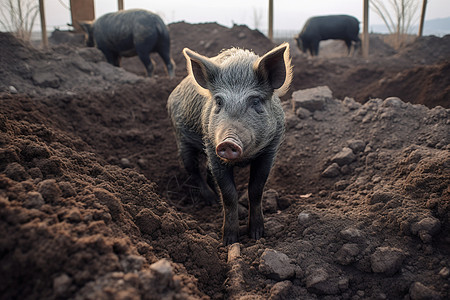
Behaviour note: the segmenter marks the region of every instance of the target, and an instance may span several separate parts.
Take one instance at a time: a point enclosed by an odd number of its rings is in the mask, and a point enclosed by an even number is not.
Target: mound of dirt
[[[450,59],[441,63],[430,65],[424,65],[415,67],[401,71],[396,74],[391,74],[377,81],[370,83],[355,96],[358,98],[367,97],[368,99],[378,97],[385,98],[391,95],[400,94],[412,101],[409,102],[427,105],[431,104],[435,106],[449,107],[450,91],[450,83],[448,75],[450,72]]]
[[[0,238],[0,292],[4,298],[37,299],[168,299],[236,299],[241,297],[267,299],[443,299],[449,298],[450,202],[450,112],[448,102],[448,37],[419,39],[403,52],[396,53],[384,46],[370,59],[342,56],[310,58],[291,48],[295,73],[291,92],[284,98],[287,132],[264,194],[266,236],[256,242],[245,235],[247,169],[236,170],[237,186],[242,195],[240,206],[241,243],[230,247],[223,247],[220,240],[221,205],[207,206],[197,200],[197,191],[180,165],[173,133],[166,110],[166,101],[170,93],[186,74],[181,51],[185,46],[210,57],[231,46],[250,48],[261,54],[275,46],[260,33],[241,26],[226,28],[214,23],[202,24],[175,23],[169,25],[172,39],[172,54],[177,64],[176,78],[169,80],[165,75],[163,64],[156,57],[155,78],[145,78],[143,67],[133,58],[123,60],[124,68],[110,67],[99,51],[69,44],[59,44],[46,51],[37,50],[6,33],[0,33],[0,227],[4,234]],[[435,49],[436,56],[430,60],[427,43]]]

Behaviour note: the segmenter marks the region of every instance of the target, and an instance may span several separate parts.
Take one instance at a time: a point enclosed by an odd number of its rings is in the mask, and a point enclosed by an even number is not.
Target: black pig
[[[351,50],[352,42],[353,40],[355,43],[355,52],[360,44],[360,40],[358,36],[359,32],[359,21],[354,17],[346,15],[329,15],[325,16],[320,16],[312,17],[308,19],[299,35],[295,37],[299,49],[305,53],[308,49],[312,56],[319,54],[319,44],[321,40],[336,39],[345,41],[349,54]]]
[[[174,127],[180,156],[187,171],[199,187],[202,196],[208,203],[216,200],[216,190],[222,202],[224,213],[222,233],[224,245],[238,241],[239,235],[238,212],[238,196],[234,180],[233,167],[250,165],[250,175],[248,187],[249,205],[249,216],[248,231],[251,238],[258,239],[264,235],[264,224],[261,203],[262,193],[284,133],[284,116],[279,97],[285,94],[292,80],[292,73],[289,54],[289,45],[284,43],[260,57],[250,51],[234,48],[221,52],[217,57],[209,58],[185,48],[183,52],[187,60],[188,75],[174,90],[168,98],[168,111]],[[215,186],[210,187],[201,174],[199,166],[199,156],[202,152],[206,154],[209,179],[213,179]]]
[[[106,14],[99,18],[94,22],[80,22],[80,26],[85,30],[88,35],[86,46],[92,47],[95,45],[102,51],[109,63],[115,66],[120,66],[120,57],[129,57],[138,55],[145,67],[147,71],[148,76],[151,77],[153,72],[153,65],[150,58],[150,53],[157,52],[165,62],[169,76],[174,78],[174,71],[175,65],[170,56],[170,38],[168,29],[160,17],[152,12],[140,9],[130,9]]]

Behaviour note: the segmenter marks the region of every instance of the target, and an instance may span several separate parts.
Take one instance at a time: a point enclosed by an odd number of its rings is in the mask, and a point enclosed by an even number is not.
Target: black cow
[[[319,44],[321,40],[335,39],[344,40],[347,46],[349,55],[351,50],[352,42],[353,40],[355,43],[354,50],[356,51],[360,44],[359,33],[359,21],[354,17],[346,15],[330,15],[326,16],[320,16],[312,17],[308,19],[299,35],[295,37],[299,49],[305,53],[308,49],[312,56],[319,54]]]

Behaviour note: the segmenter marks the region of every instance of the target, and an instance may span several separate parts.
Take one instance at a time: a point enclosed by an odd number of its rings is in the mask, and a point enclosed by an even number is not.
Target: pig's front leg
[[[274,153],[266,152],[251,162],[250,177],[248,188],[249,204],[249,215],[248,233],[251,239],[260,239],[264,234],[264,221],[262,209],[262,196],[265,184],[269,175],[275,154]]]
[[[238,204],[238,195],[234,181],[233,168],[232,166],[224,164],[216,157],[211,161],[211,171],[218,188],[223,207],[223,215],[224,213],[222,232],[223,242],[225,246],[239,241],[239,236]]]

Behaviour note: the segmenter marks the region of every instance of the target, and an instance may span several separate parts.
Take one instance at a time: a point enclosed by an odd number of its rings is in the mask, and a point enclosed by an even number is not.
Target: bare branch
[[[25,40],[29,40],[30,39],[33,27],[39,12],[39,6],[37,0],[3,0],[7,3],[3,2],[0,5],[1,10],[0,15],[0,25],[6,30],[14,33],[16,36]]]
[[[399,48],[403,43],[405,35],[410,31],[412,25],[415,21],[415,17],[418,11],[418,0],[388,0],[389,5],[390,7],[388,9],[382,0],[371,0],[370,5],[376,14],[380,16],[383,21],[391,34],[396,34],[396,44]]]

